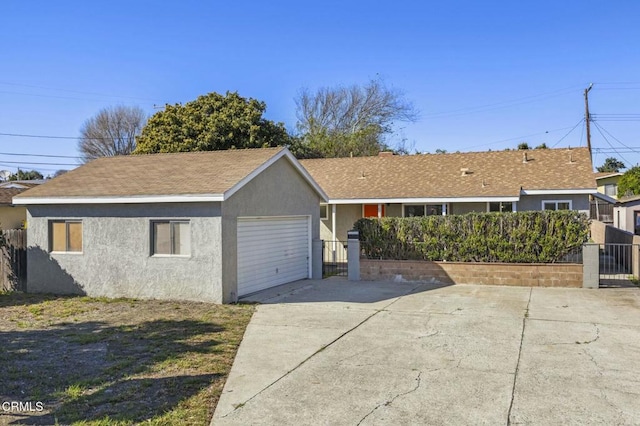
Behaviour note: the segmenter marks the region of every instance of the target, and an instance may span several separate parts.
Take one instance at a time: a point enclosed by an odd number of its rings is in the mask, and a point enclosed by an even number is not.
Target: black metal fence
[[[632,285],[638,281],[638,273],[640,273],[640,245],[634,244],[628,244],[608,243],[599,245],[599,263],[600,285],[604,287],[616,287]]]
[[[324,278],[332,276],[347,276],[348,265],[347,260],[347,241],[331,241],[323,240],[323,251],[322,249],[323,256],[322,260],[323,268],[323,276]]]

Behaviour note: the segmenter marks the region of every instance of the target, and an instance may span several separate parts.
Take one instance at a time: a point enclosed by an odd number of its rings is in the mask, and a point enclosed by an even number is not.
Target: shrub
[[[359,232],[363,253],[367,258],[390,259],[473,262],[544,263],[553,263],[576,251],[588,240],[589,220],[585,214],[574,211],[531,211],[514,213],[474,213],[463,215],[437,216],[402,218],[361,219],[353,225]]]

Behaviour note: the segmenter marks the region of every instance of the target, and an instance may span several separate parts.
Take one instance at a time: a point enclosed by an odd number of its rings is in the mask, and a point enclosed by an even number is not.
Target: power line
[[[572,128],[573,127],[565,127],[563,128],[559,128],[546,131],[515,137],[486,143],[463,147],[466,149],[470,149],[485,146],[487,146],[499,143],[512,141],[516,140],[520,140],[534,136],[544,135],[547,134]]]
[[[614,136],[604,128],[601,126],[597,124],[596,124],[600,129],[606,133],[615,140],[619,143],[624,147],[628,149],[632,149],[632,148],[626,145]]]
[[[81,159],[84,157],[76,156],[53,155],[45,154],[41,154],[19,153],[12,153],[0,152],[0,155],[14,156],[35,157],[57,158]]]
[[[422,118],[433,118],[450,117],[470,114],[489,111],[528,103],[535,102],[569,93],[579,86],[572,86],[570,87],[540,94],[504,101],[478,106],[432,113],[422,115]]]
[[[70,139],[77,140],[81,139],[88,140],[115,140],[119,139],[126,140],[135,139],[135,137],[131,138],[132,137],[123,137],[119,138],[109,137],[90,137],[68,136],[41,135],[23,134],[9,133],[0,133],[0,136],[22,137],[29,138],[52,139]]]
[[[632,164],[632,163],[628,161],[625,157],[623,157],[609,141],[602,131],[600,127],[597,123],[594,122],[595,127],[602,136],[607,143],[614,151],[619,157],[621,159],[628,164]]]
[[[51,90],[71,93],[84,94],[116,98],[130,99],[152,101],[162,101],[158,99],[134,97],[100,93],[92,92],[87,92],[75,90],[64,89],[33,85],[15,83],[5,82],[0,82],[0,85],[4,85],[22,87],[33,88],[47,90]]]
[[[593,114],[590,116],[594,117],[594,120],[601,121],[619,121],[617,122],[624,121],[640,121],[640,114],[634,113],[627,114]]]
[[[25,169],[29,167],[27,167],[22,168],[19,166],[17,167],[13,164],[7,164],[0,162],[0,167],[14,168],[21,169]],[[59,170],[61,169],[43,168],[38,167],[37,170],[40,171],[54,172]]]
[[[40,162],[26,162],[12,161],[8,161],[2,160],[3,163],[10,164],[21,164],[42,165],[47,165],[68,166],[79,166],[79,164],[73,163],[60,163]]]
[[[584,118],[580,119],[577,124],[574,126],[563,136],[554,144],[550,147],[553,148],[556,146],[563,140],[579,126],[584,120]]]
[[[99,99],[83,98],[67,96],[53,95],[38,94],[22,92],[6,91],[2,90],[0,93],[5,94],[13,94],[17,95],[30,96],[48,98],[60,99],[71,100],[89,101],[98,102],[105,102],[105,99]]]
[[[640,85],[640,82],[598,82],[596,83],[593,84],[604,85]]]
[[[615,87],[611,88],[599,88],[598,91],[605,90],[640,90],[640,87]]]

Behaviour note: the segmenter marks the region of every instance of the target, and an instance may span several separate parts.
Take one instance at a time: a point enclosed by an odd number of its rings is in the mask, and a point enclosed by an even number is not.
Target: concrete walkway
[[[415,283],[350,282],[336,279],[320,281],[304,281],[263,292],[251,298],[260,303],[247,329],[213,419],[213,425],[288,425],[521,424],[640,424],[640,292],[637,288],[589,290],[458,285],[446,287]]]

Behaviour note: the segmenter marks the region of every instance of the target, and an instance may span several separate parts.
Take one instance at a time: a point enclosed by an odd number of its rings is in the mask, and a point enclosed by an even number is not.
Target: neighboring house
[[[303,160],[302,164],[328,195],[329,203],[321,205],[321,238],[325,240],[345,240],[347,232],[358,219],[365,217],[442,215],[497,211],[508,212],[530,210],[576,210],[589,213],[589,196],[597,192],[590,155],[587,148],[571,149],[550,149],[399,156],[383,153],[376,157],[342,158]]]
[[[598,192],[614,199],[618,199],[617,191],[618,189],[618,181],[623,174],[624,173],[618,172],[596,172],[595,177],[597,185],[597,190]]]
[[[625,197],[620,199],[613,207],[613,226],[622,230],[630,232],[636,235],[640,235],[640,196],[636,195],[636,196]]]
[[[18,229],[23,228],[26,220],[26,208],[23,206],[18,206],[14,205],[12,200],[14,196],[23,192],[44,182],[44,180],[35,180],[31,181],[8,181],[0,183],[0,229],[4,230],[11,229]]]
[[[598,193],[591,198],[591,202],[590,217],[599,221],[610,224],[614,222],[614,206],[618,199],[617,192],[619,179],[623,174],[619,172],[596,172],[594,175],[596,180]]]
[[[271,148],[207,152],[124,156],[103,158],[93,161],[15,197],[13,203],[27,207],[28,215],[28,292],[77,293],[93,296],[175,299],[224,303],[236,301],[239,296],[288,282],[312,277],[313,258],[318,266],[320,257],[318,204],[327,200],[323,191],[286,148]]]

